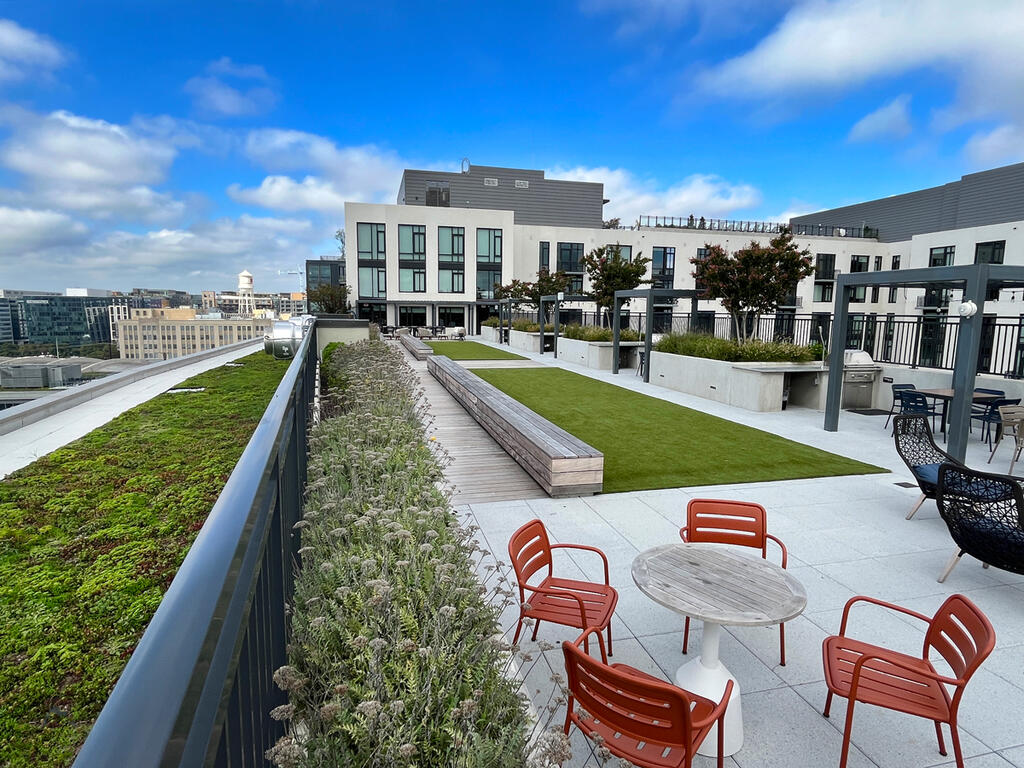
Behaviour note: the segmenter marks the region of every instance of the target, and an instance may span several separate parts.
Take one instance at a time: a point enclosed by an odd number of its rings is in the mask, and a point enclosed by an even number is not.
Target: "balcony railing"
[[[638,218],[636,227],[665,228],[735,232],[759,234],[779,234],[788,224],[778,222],[712,219],[687,217],[649,216],[644,215]],[[791,228],[794,235],[801,236],[845,237],[856,238],[878,238],[878,228],[868,227],[844,227],[832,225],[812,224],[794,224]]]
[[[274,670],[286,663],[287,606],[293,591],[292,567],[298,558],[299,532],[293,529],[299,518],[305,482],[308,426],[317,374],[315,326],[309,330],[234,469],[74,762],[75,768],[199,766],[265,766],[264,752],[284,733],[282,724],[269,718],[269,711],[286,700],[272,680]]]

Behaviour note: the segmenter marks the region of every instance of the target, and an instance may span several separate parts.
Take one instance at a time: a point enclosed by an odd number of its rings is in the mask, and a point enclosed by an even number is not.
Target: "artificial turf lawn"
[[[288,365],[262,352],[239,359],[240,366],[222,367],[201,373],[175,387],[207,387],[203,393],[163,394],[127,411],[100,428],[0,480],[0,767],[69,766],[256,426]]]
[[[446,356],[453,360],[522,360],[527,358],[472,341],[431,341],[426,343],[433,349],[435,354]]]
[[[849,459],[758,430],[561,369],[487,369],[474,373],[604,454],[604,492],[615,492],[674,487],[738,483],[885,472],[889,470]]]

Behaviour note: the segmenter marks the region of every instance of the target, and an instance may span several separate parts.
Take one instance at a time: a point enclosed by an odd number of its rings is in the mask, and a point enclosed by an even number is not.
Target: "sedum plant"
[[[496,617],[513,593],[500,567],[473,539],[473,529],[461,527],[450,508],[442,474],[444,453],[424,435],[424,411],[416,378],[397,349],[373,341],[337,347],[324,366],[335,389],[329,415],[312,431],[305,515],[299,523],[303,543],[296,578],[288,665],[276,671],[275,682],[288,693],[289,703],[272,711],[273,718],[289,721],[288,733],[266,755],[278,766],[456,766],[497,768],[526,765],[530,730],[519,683],[508,672],[515,659],[499,631]],[[548,751],[565,746],[551,735],[541,741]]]

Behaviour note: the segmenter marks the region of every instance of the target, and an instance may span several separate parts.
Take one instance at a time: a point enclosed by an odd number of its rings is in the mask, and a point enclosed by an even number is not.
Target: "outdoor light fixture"
[[[960,316],[966,318],[972,317],[978,312],[978,307],[976,303],[971,300],[968,300],[960,303],[958,311]]]
[[[560,302],[564,300],[564,292],[558,292],[557,294],[557,298]]]

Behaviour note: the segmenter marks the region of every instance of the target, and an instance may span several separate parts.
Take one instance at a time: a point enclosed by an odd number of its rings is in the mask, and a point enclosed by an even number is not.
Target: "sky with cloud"
[[[258,290],[295,290],[300,280],[291,274],[307,257],[333,252],[345,200],[393,203],[403,167],[457,170],[464,156],[474,163],[545,169],[552,176],[605,183],[606,216],[630,223],[640,214],[780,220],[802,213],[945,183],[966,173],[1024,160],[1024,23],[1019,0],[595,0],[490,4],[460,2],[426,5],[385,0],[359,6],[316,0],[77,0],[0,4],[0,35],[0,287],[28,289],[167,287],[193,291],[231,288],[242,268],[254,273]]]

